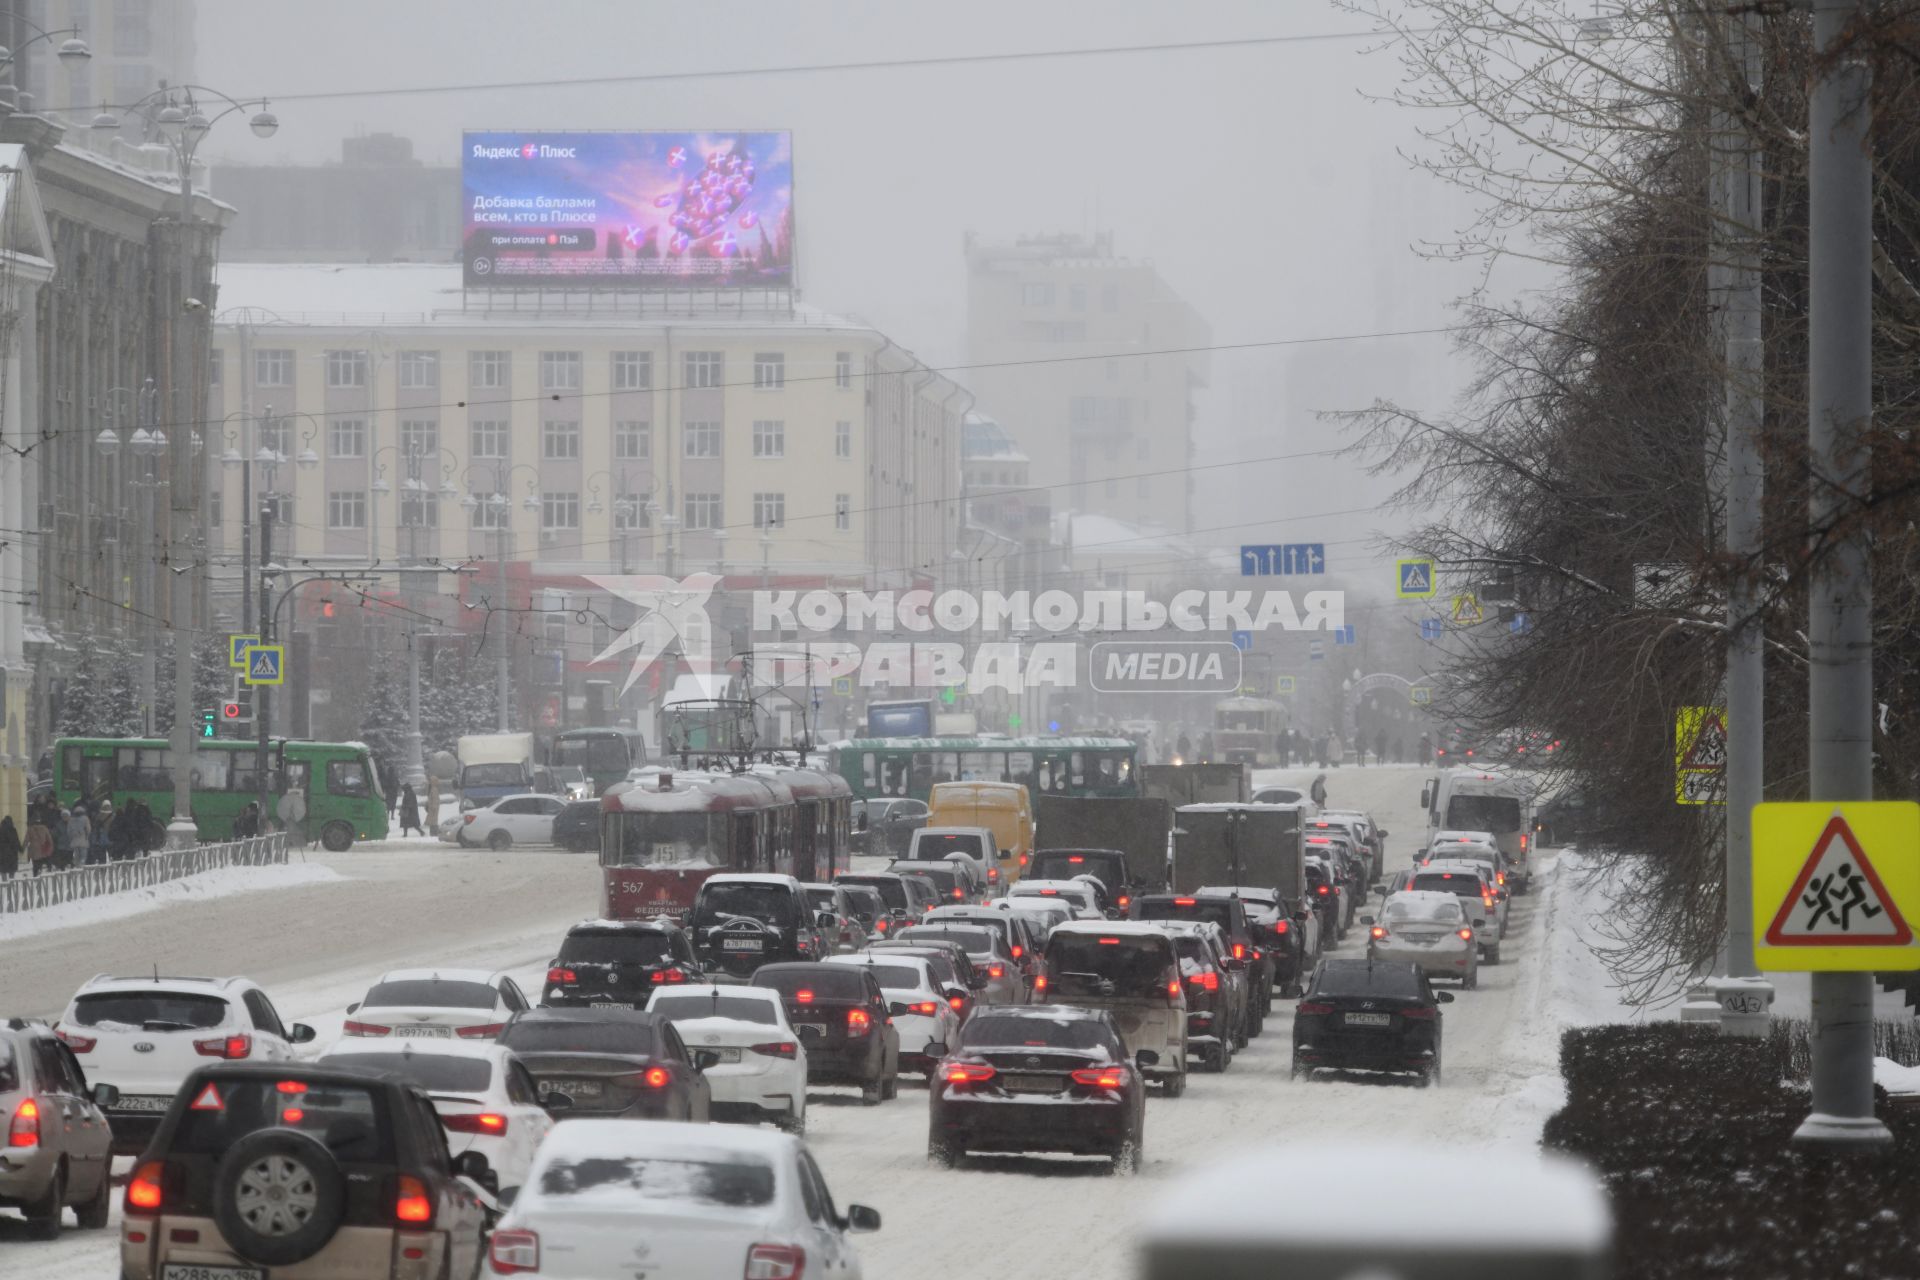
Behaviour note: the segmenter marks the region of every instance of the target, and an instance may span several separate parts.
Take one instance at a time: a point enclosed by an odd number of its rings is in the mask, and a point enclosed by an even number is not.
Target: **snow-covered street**
[[[1125,1275],[1132,1230],[1161,1187],[1198,1164],[1250,1146],[1279,1142],[1308,1152],[1363,1137],[1531,1143],[1560,1098],[1554,1055],[1563,1025],[1618,1016],[1599,969],[1577,940],[1577,921],[1587,907],[1567,854],[1543,857],[1532,894],[1515,898],[1504,959],[1445,1011],[1446,1079],[1435,1091],[1367,1078],[1287,1080],[1292,1002],[1285,1002],[1224,1076],[1196,1074],[1185,1097],[1148,1101],[1145,1168],[1137,1179],[1107,1177],[1104,1163],[1042,1158],[979,1159],[960,1172],[927,1165],[924,1088],[905,1083],[898,1101],[865,1109],[852,1091],[822,1090],[811,1099],[809,1139],[839,1201],[871,1204],[883,1213],[886,1228],[859,1244],[872,1277],[924,1276],[933,1258],[952,1280],[1028,1272],[1043,1254],[1048,1275]],[[94,972],[244,974],[264,983],[285,1015],[313,1023],[323,1044],[335,1037],[346,1007],[387,967],[436,964],[505,967],[532,991],[565,926],[594,911],[597,875],[591,859],[552,852],[463,852],[424,842],[397,842],[361,852],[307,855],[342,878],[166,906],[138,917],[21,938],[8,944],[4,1006],[54,1017],[78,983]],[[117,1273],[117,1231],[66,1231],[56,1244],[28,1243],[22,1221],[0,1217],[8,1276],[24,1280],[108,1280]],[[1422,834],[1418,769],[1391,767],[1330,772],[1330,802],[1370,809],[1388,830],[1389,868],[1401,866]],[[1261,782],[1312,775],[1273,770]],[[1357,928],[1342,949],[1353,953],[1363,937]]]

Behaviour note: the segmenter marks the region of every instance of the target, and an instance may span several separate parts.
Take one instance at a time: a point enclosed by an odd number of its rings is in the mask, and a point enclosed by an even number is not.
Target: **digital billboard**
[[[462,145],[464,274],[469,287],[528,288],[694,289],[793,286],[792,163],[789,131],[751,132],[467,132]]]

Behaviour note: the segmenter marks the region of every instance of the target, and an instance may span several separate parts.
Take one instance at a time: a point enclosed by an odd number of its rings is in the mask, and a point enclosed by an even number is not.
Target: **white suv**
[[[107,1110],[116,1155],[143,1151],[185,1078],[208,1060],[284,1061],[294,1057],[292,1046],[313,1040],[315,1031],[305,1024],[285,1025],[262,989],[246,978],[98,976],[81,986],[56,1024],[55,1033],[72,1051],[89,1081],[114,1085],[119,1096]]]

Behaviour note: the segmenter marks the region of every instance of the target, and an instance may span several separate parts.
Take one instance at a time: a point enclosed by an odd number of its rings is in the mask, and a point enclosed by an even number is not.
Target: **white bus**
[[[1435,774],[1426,784],[1421,799],[1428,816],[1427,845],[1440,830],[1490,831],[1512,865],[1509,877],[1517,891],[1525,891],[1531,883],[1530,858],[1532,842],[1532,785],[1526,780],[1498,770],[1448,769]]]

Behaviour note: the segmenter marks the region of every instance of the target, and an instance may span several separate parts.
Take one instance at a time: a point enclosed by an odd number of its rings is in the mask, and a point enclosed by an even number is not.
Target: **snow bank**
[[[86,927],[147,913],[176,903],[199,901],[343,878],[331,867],[311,863],[294,863],[278,866],[220,869],[133,890],[0,916],[0,941],[13,940],[68,928]]]

